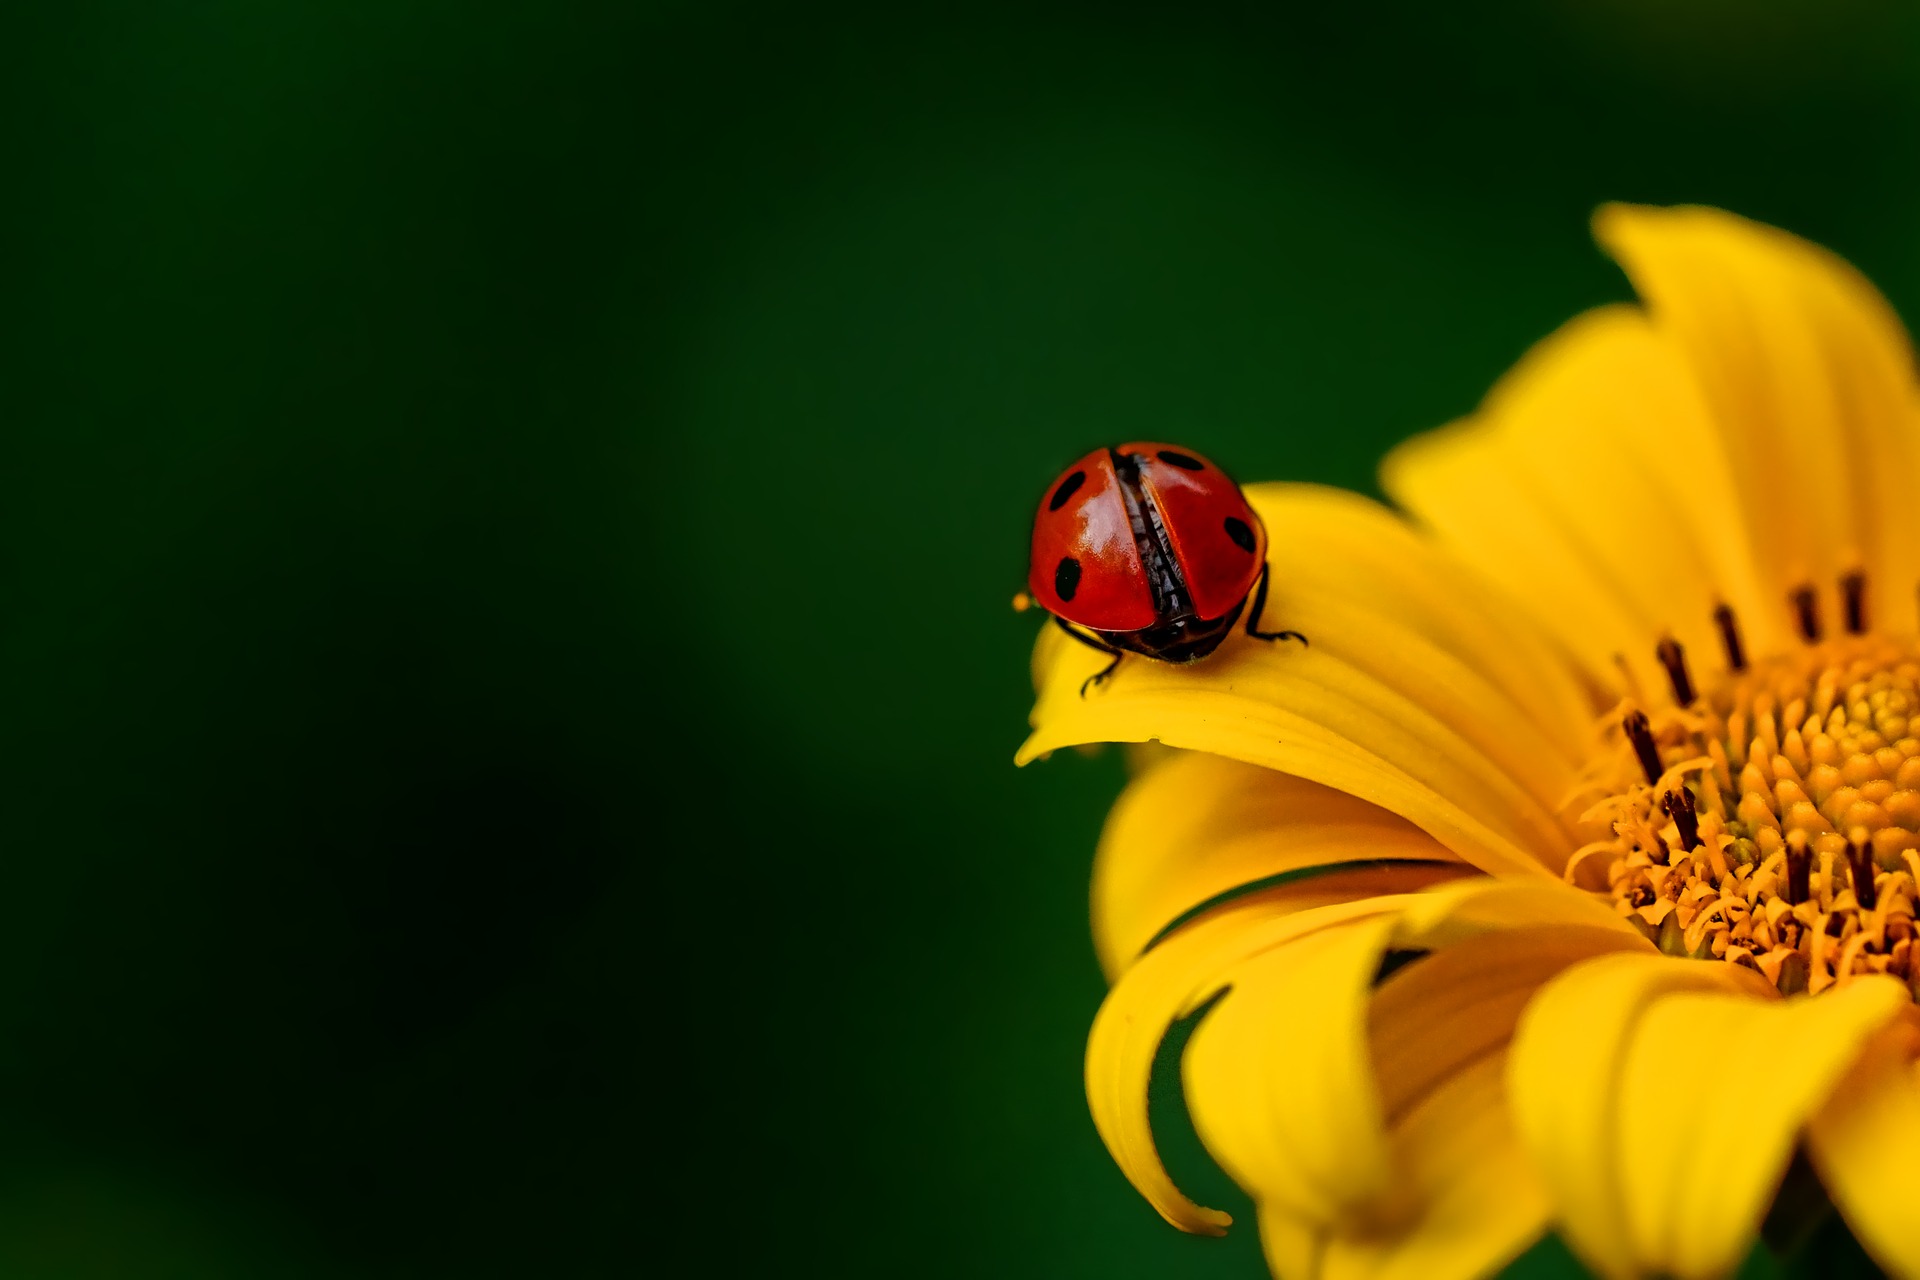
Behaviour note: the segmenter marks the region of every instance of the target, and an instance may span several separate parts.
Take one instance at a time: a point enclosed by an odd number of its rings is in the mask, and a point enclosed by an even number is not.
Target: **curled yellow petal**
[[[1348,1236],[1404,1234],[1423,1215],[1418,1182],[1394,1153],[1391,1129],[1503,1043],[1533,987],[1579,959],[1612,951],[1651,949],[1644,939],[1587,896],[1565,888],[1481,880],[1402,897],[1391,915],[1332,927],[1287,947],[1245,957],[1233,970],[1232,989],[1195,1033],[1184,1062],[1189,1106],[1204,1143],[1229,1174],[1264,1205]],[[1440,950],[1400,971],[1374,990],[1381,961],[1389,947]]]
[[[1148,1118],[1147,1091],[1154,1054],[1170,1022],[1195,1011],[1234,980],[1238,969],[1252,958],[1305,940],[1329,928],[1390,914],[1401,898],[1383,898],[1296,911],[1290,907],[1301,886],[1291,884],[1252,895],[1182,928],[1128,969],[1102,1005],[1091,1032],[1086,1057],[1086,1089],[1095,1126],[1121,1171],[1164,1218],[1182,1230],[1220,1235],[1231,1220],[1225,1213],[1196,1205],[1174,1186],[1159,1157]]]
[[[1550,1213],[1547,1192],[1513,1130],[1504,1095],[1505,1044],[1520,1010],[1538,985],[1582,958],[1623,950],[1647,951],[1648,944],[1587,896],[1561,888],[1480,880],[1404,898],[1385,936],[1351,927],[1321,935],[1327,956],[1349,950],[1354,961],[1343,965],[1348,1009],[1290,992],[1242,986],[1241,1033],[1208,1021],[1189,1048],[1188,1095],[1203,1133],[1258,1202],[1263,1243],[1276,1276],[1465,1278],[1491,1274],[1540,1237]],[[1286,1007],[1289,1036],[1268,1054],[1327,1037],[1364,1087],[1335,1103],[1287,1088],[1260,1088],[1274,1073],[1261,1054],[1257,1011]],[[1358,1203],[1329,1204],[1298,1194],[1297,1179],[1342,1146],[1352,1154],[1340,1185],[1372,1194]],[[1365,945],[1435,949],[1371,989]],[[1352,1010],[1365,1007],[1367,1057],[1355,1064]],[[1317,1123],[1312,1161],[1300,1161],[1294,1136]],[[1275,984],[1305,971],[1274,959]],[[1203,1117],[1217,1102],[1221,1117],[1211,1126]]]
[[[1424,832],[1398,816],[1346,794],[1309,781],[1211,754],[1180,752],[1134,778],[1111,812],[1096,855],[1092,890],[1094,941],[1104,970],[1112,981],[1165,926],[1214,897],[1270,877],[1350,863],[1360,864],[1302,887],[1301,907],[1417,889],[1470,871]]]
[[[1250,1193],[1305,1220],[1386,1227],[1403,1211],[1388,1149],[1385,1125],[1368,1058],[1365,995],[1394,926],[1390,916],[1320,933],[1287,948],[1250,958],[1236,970],[1231,991],[1196,1030],[1183,1062],[1187,1099],[1196,1130],[1217,1162]]]

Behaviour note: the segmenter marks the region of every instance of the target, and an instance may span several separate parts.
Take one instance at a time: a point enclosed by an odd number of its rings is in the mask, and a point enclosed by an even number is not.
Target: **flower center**
[[[1717,612],[1729,668],[1718,682],[1696,692],[1681,647],[1669,638],[1658,647],[1676,704],[1651,714],[1627,704],[1607,722],[1605,751],[1588,772],[1594,791],[1605,795],[1581,817],[1605,836],[1581,848],[1568,865],[1569,881],[1610,892],[1618,909],[1670,954],[1756,967],[1784,993],[1817,992],[1860,973],[1892,973],[1920,992],[1914,921],[1920,886],[1920,639],[1864,634],[1859,578],[1845,581],[1847,635],[1821,641],[1810,588],[1793,597],[1805,648],[1747,665],[1730,610]]]

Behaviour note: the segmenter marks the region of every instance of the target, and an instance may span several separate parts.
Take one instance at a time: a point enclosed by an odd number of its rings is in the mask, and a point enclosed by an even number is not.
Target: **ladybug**
[[[1210,461],[1187,449],[1162,444],[1135,442],[1093,451],[1069,466],[1041,499],[1033,527],[1029,584],[1031,596],[1074,639],[1112,657],[1112,662],[1082,684],[1081,695],[1110,676],[1128,651],[1166,662],[1191,663],[1210,655],[1230,632],[1253,596],[1245,633],[1266,641],[1306,638],[1296,632],[1258,630],[1268,590],[1267,539],[1263,524],[1234,481]]]

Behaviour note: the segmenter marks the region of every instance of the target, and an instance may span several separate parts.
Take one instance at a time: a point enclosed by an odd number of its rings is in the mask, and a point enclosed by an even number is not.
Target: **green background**
[[[1391,442],[1462,413],[1529,343],[1581,308],[1627,294],[1585,229],[1603,199],[1714,202],[1819,238],[1861,264],[1910,315],[1920,300],[1917,25],[1887,5],[1594,0],[1548,5],[626,5],[234,2],[41,5],[0,28],[7,338],[0,374],[0,1274],[62,1276],[576,1276],[829,1270],[843,1275],[1250,1276],[1261,1273],[1250,1220],[1222,1243],[1178,1235],[1131,1193],[1095,1139],[1079,1090],[1081,1044],[1103,990],[1086,935],[1086,870],[1119,764],[1071,755],[1016,773],[1035,619],[1011,614],[1033,501],[1067,459],[1129,436],[1189,441],[1241,474],[1365,487]],[[1157,1098],[1176,1174],[1208,1202],[1245,1207],[1192,1144],[1172,1095]]]

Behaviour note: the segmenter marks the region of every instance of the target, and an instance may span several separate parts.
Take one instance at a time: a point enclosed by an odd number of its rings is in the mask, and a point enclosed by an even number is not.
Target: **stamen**
[[[1628,713],[1623,720],[1623,728],[1635,752],[1649,784],[1657,783],[1662,770],[1659,754],[1652,736],[1647,716],[1638,709]]]
[[[1628,686],[1589,771],[1595,788],[1608,796],[1582,812],[1582,830],[1592,838],[1566,872],[1582,888],[1607,888],[1619,913],[1666,954],[1753,967],[1783,993],[1817,995],[1869,974],[1888,974],[1920,991],[1920,637],[1846,633],[1836,622],[1832,639],[1771,653],[1740,672],[1700,672],[1690,705],[1650,701]],[[1859,587],[1834,580],[1836,620],[1856,611],[1842,606],[1856,598],[1859,625],[1868,624],[1863,573]],[[1791,597],[1818,630],[1818,594],[1809,588]],[[1733,634],[1731,611],[1715,608],[1722,635]],[[1687,669],[1663,643],[1662,666]],[[1608,863],[1587,855],[1604,850],[1613,854]]]
[[[1696,695],[1687,666],[1683,647],[1670,635],[1659,640],[1656,651],[1658,659],[1666,670],[1676,703],[1683,708],[1692,704]]]
[[[1817,608],[1817,595],[1812,585],[1803,585],[1790,592],[1789,599],[1795,611],[1797,625],[1802,638],[1810,644],[1820,641],[1821,634]]]
[[[1787,837],[1785,856],[1787,874],[1784,897],[1791,906],[1807,901],[1810,895],[1811,854],[1805,832],[1793,831]]]
[[[1845,626],[1849,634],[1858,635],[1865,634],[1865,598],[1866,578],[1864,572],[1856,570],[1842,576],[1840,581],[1844,600]]]
[[[1690,791],[1683,789],[1664,793],[1660,802],[1661,808],[1675,823],[1680,839],[1682,851],[1689,851],[1700,843],[1699,826],[1694,799]]]
[[[1719,630],[1729,669],[1736,672],[1745,670],[1746,664],[1736,618],[1731,607],[1724,602],[1716,606],[1713,616]]]
[[[1861,910],[1872,910],[1876,906],[1877,898],[1874,883],[1875,866],[1871,854],[1868,833],[1865,829],[1856,829],[1848,843],[1846,851],[1855,897]]]

